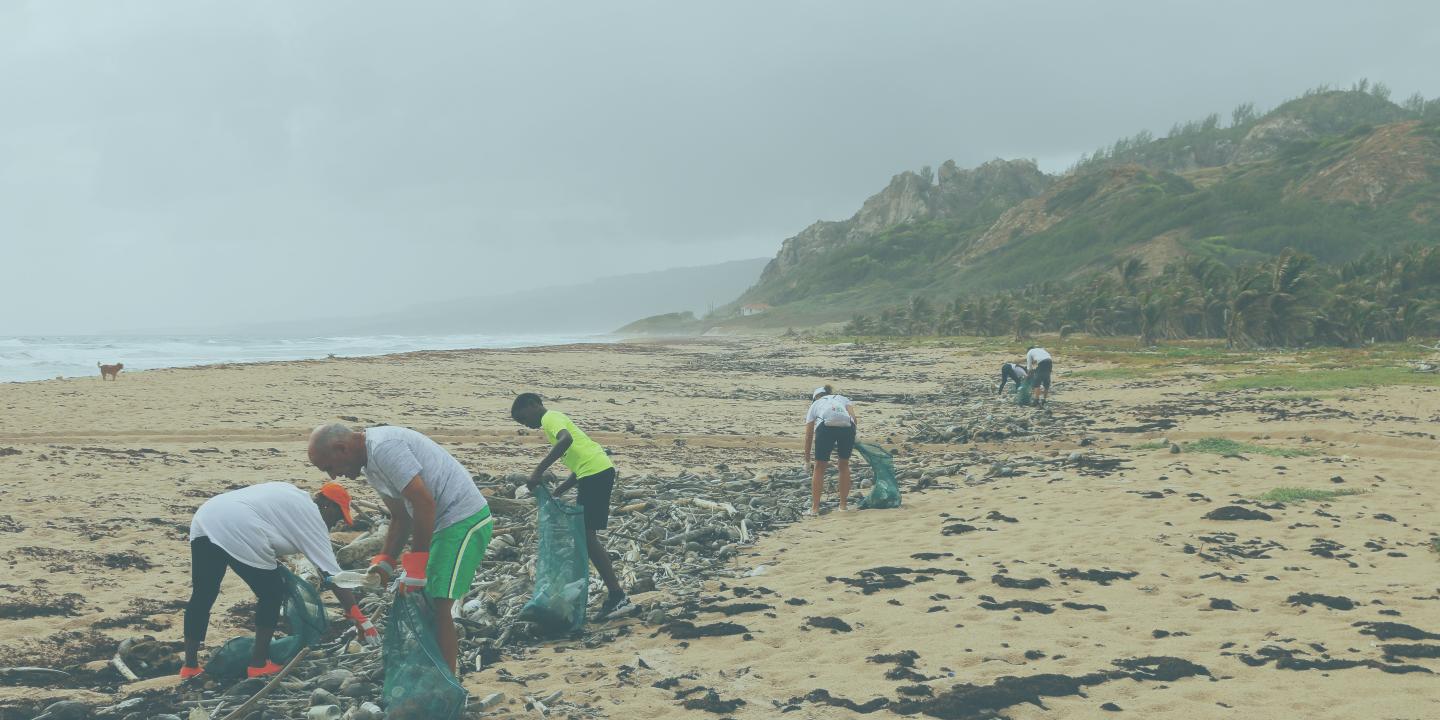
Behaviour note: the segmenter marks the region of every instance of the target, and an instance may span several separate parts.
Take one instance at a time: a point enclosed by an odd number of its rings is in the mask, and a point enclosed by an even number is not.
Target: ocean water
[[[338,357],[371,356],[425,350],[524,347],[608,341],[604,336],[387,335],[340,337],[174,336],[144,336],[0,336],[0,382],[34,381],[59,377],[100,376],[96,363],[124,363],[126,372],[161,368],[186,367],[223,363],[241,363],[324,358],[332,354]]]

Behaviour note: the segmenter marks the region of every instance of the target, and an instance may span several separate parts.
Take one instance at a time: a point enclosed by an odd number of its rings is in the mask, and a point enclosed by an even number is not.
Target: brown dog
[[[97,362],[97,366],[100,370],[102,375],[102,381],[108,377],[113,380],[118,380],[118,374],[124,367],[123,363],[119,363],[111,365],[101,364]]]

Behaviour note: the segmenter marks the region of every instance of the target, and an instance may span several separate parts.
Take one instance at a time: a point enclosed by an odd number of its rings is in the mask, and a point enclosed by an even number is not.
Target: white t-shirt
[[[271,482],[227,492],[207,500],[195,513],[190,527],[190,541],[204,536],[238,561],[253,567],[267,570],[277,568],[279,557],[301,553],[323,572],[332,576],[340,571],[322,515],[310,495],[289,483]]]
[[[413,519],[413,509],[403,495],[403,490],[418,474],[436,502],[435,532],[468,518],[486,507],[487,502],[475,484],[471,474],[443,448],[425,435],[407,428],[392,426],[383,426],[365,429],[367,460],[363,472],[368,483],[382,496],[403,501]]]
[[[1016,377],[1023,380],[1028,376],[1028,372],[1025,367],[1014,363],[1007,363]]]
[[[805,419],[807,423],[813,422],[830,426],[847,427],[853,425],[853,420],[846,410],[853,402],[848,398],[837,394],[832,394],[816,399],[812,404],[807,412]]]
[[[1029,350],[1026,356],[1027,368],[1032,369],[1038,365],[1041,361],[1052,359],[1050,354],[1042,348],[1037,347]]]

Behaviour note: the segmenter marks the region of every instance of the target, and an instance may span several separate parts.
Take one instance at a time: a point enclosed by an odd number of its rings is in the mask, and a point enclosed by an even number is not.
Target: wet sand
[[[506,693],[491,714],[525,716],[525,699],[564,690],[558,712],[605,717],[854,717],[860,712],[918,712],[937,717],[1084,718],[1116,715],[1210,717],[1433,717],[1439,715],[1440,558],[1429,549],[1440,495],[1434,480],[1440,449],[1431,433],[1440,414],[1440,392],[1432,388],[1384,388],[1312,399],[1202,389],[1219,372],[1198,366],[1157,380],[1066,379],[1078,366],[1057,350],[1056,401],[1027,431],[964,443],[915,442],[986,380],[1003,358],[939,348],[837,347],[763,339],[441,353],[127,373],[114,383],[93,378],[0,386],[1,547],[13,563],[0,588],[0,666],[71,667],[108,658],[119,639],[144,635],[177,642],[189,577],[185,537],[190,515],[204,499],[231,488],[279,479],[314,488],[324,479],[305,463],[307,429],[325,420],[406,425],[433,435],[475,473],[526,472],[544,452],[540,436],[519,434],[507,411],[515,392],[537,390],[613,450],[622,473],[704,472],[719,464],[763,472],[799,463],[807,391],[826,381],[860,401],[862,436],[898,450],[905,504],[898,510],[823,515],[766,536],[732,560],[732,577],[710,579],[701,595],[678,607],[655,591],[635,598],[666,613],[593,627],[585,639],[511,650],[501,662],[462,678],[474,696]],[[0,716],[42,699],[76,697],[105,705],[127,691],[109,682],[77,687],[0,678]],[[1134,447],[1163,438],[1176,444],[1211,437],[1315,451],[1308,456],[1220,455]],[[229,577],[212,621],[211,644],[246,630],[250,595]],[[1278,486],[1364,491],[1325,502],[1265,504],[1253,498]]]

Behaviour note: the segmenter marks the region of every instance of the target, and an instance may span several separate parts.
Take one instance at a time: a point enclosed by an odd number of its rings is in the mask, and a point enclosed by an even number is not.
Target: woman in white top
[[[269,658],[269,646],[278,620],[285,591],[285,576],[278,559],[283,555],[304,554],[327,579],[341,571],[334,554],[329,531],[338,522],[353,523],[349,493],[337,483],[327,483],[313,497],[290,483],[272,482],[242,488],[210,498],[195,512],[190,529],[192,591],[184,613],[185,658],[179,675],[183,681],[201,674],[197,653],[207,634],[209,617],[227,570],[233,570],[257,596],[255,639],[247,675],[252,678],[273,675],[282,669]],[[366,643],[379,643],[378,633],[347,589],[329,586]]]
[[[836,394],[829,384],[813,391],[811,405],[806,415],[805,456],[808,468],[813,461],[812,480],[812,503],[807,515],[818,515],[825,475],[832,451],[836,452],[840,478],[838,488],[840,511],[848,511],[848,497],[851,485],[850,459],[855,442],[857,421],[852,401],[847,397]]]

